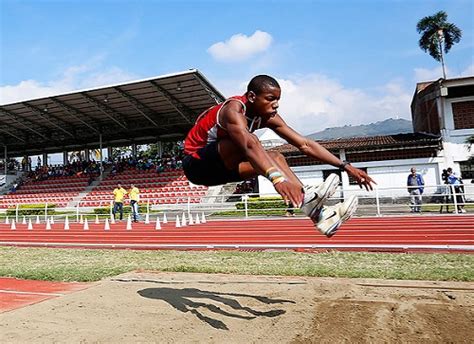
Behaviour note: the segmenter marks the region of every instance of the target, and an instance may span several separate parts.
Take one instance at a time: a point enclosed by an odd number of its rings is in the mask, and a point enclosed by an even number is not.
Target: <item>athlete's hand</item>
[[[372,190],[373,190],[373,188],[372,184],[377,184],[367,173],[362,170],[361,170],[350,165],[346,165],[346,169],[347,173],[355,179],[358,184],[360,188],[365,187],[367,191]]]
[[[292,183],[287,180],[282,182],[275,185],[276,191],[282,196],[285,203],[291,202],[294,207],[300,208],[303,202],[304,194],[300,185]]]

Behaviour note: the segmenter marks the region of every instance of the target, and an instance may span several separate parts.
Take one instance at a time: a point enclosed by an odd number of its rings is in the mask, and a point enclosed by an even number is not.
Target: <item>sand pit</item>
[[[193,343],[331,343],[337,342],[432,343],[468,343],[474,335],[474,283],[317,278],[197,274],[183,273],[134,273],[125,274],[96,283],[87,289],[12,311],[0,314],[0,342],[87,342],[109,343],[126,342]]]

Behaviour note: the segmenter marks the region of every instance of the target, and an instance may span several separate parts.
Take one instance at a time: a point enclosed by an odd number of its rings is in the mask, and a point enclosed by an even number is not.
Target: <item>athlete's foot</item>
[[[312,219],[316,227],[320,232],[328,237],[330,237],[334,235],[343,222],[347,221],[355,212],[358,204],[358,200],[356,196],[351,196],[344,202],[338,204],[334,206],[326,206],[320,211],[318,216],[316,216]]]
[[[340,180],[338,175],[333,173],[328,176],[324,182],[316,186],[304,186],[304,199],[303,204],[301,208],[305,215],[311,218],[318,215],[324,203],[329,197],[333,195],[337,188]]]

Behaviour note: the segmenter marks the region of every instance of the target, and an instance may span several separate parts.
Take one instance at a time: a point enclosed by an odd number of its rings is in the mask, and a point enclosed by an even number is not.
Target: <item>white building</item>
[[[445,80],[441,79],[436,81],[417,84],[415,93],[411,104],[414,133],[371,137],[362,137],[317,141],[342,160],[348,160],[355,166],[363,169],[377,181],[380,196],[407,196],[406,183],[411,167],[415,167],[423,176],[426,185],[443,185],[441,176],[443,169],[450,167],[464,178],[467,194],[472,193],[473,185],[469,183],[474,177],[474,165],[468,161],[470,154],[466,140],[474,134],[474,77]],[[272,149],[283,153],[293,170],[303,182],[309,184],[321,182],[331,172],[339,173],[333,166],[320,164],[316,160],[308,158],[291,145],[286,144]],[[350,181],[346,173],[342,173],[341,177],[343,189],[363,196],[367,191],[360,190],[358,185]],[[270,182],[263,177],[259,177],[259,190],[261,194],[276,193]],[[440,193],[440,186],[426,189],[427,194]]]

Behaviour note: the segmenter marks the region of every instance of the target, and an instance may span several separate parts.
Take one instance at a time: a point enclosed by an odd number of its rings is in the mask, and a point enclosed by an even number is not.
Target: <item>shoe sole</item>
[[[313,218],[314,216],[314,212],[316,209],[320,209],[325,201],[334,194],[337,189],[339,185],[340,180],[338,175],[334,174],[330,174],[324,183],[327,183],[328,185],[327,189],[324,192],[322,196],[318,194],[319,200],[317,204],[313,207],[313,211],[312,212],[308,217]]]
[[[344,215],[342,216],[340,220],[334,227],[329,229],[326,233],[324,233],[328,238],[332,237],[337,231],[342,224],[346,221],[350,219],[355,212],[358,206],[358,198],[355,196],[351,196],[348,201],[349,204]]]

